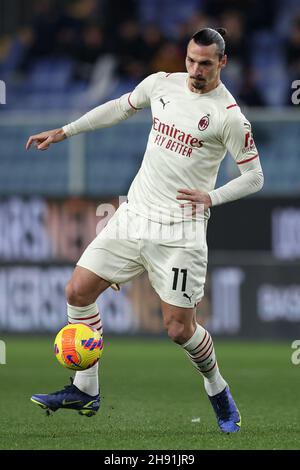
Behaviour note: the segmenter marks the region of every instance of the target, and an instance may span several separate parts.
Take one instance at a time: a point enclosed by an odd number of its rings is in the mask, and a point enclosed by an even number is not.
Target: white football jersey
[[[234,98],[222,83],[210,92],[202,94],[192,92],[188,87],[188,74],[158,72],[148,77],[140,83],[128,97],[128,102],[133,109],[140,109],[151,106],[152,115],[152,126],[142,164],[128,192],[128,208],[132,211],[153,220],[162,221],[177,220],[182,220],[182,211],[179,206],[184,202],[176,199],[179,188],[198,189],[209,192],[214,189],[220,165],[228,150],[239,166],[258,158],[258,154],[251,132],[251,125],[242,113]]]

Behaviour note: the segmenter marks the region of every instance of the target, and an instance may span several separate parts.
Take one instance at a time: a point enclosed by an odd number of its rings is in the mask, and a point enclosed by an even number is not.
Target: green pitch
[[[103,398],[100,412],[93,418],[80,417],[75,411],[61,410],[48,417],[29,401],[31,394],[55,391],[68,383],[71,374],[57,363],[52,351],[53,338],[24,338],[6,337],[7,365],[0,365],[0,412],[1,420],[0,449],[161,449],[168,450],[183,449],[187,450],[204,449],[300,449],[300,367],[291,363],[291,346],[287,343],[239,343],[215,341],[219,364],[242,414],[242,428],[239,434],[223,435],[218,430],[213,412],[203,389],[202,380],[188,361],[181,349],[166,338],[162,340],[107,338],[101,363],[102,394]]]

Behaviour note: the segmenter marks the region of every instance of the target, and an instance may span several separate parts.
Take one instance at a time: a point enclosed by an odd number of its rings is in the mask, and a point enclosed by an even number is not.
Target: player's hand
[[[206,211],[212,204],[211,198],[207,192],[201,190],[193,189],[194,190],[181,188],[182,189],[178,189],[178,194],[176,198],[178,200],[183,200],[188,202],[181,204],[180,207],[185,208],[192,208],[192,215],[203,212],[203,206]]]
[[[26,145],[26,150],[29,150],[32,144],[34,144],[38,150],[47,150],[51,144],[60,142],[67,138],[62,128],[58,128],[60,129],[55,129],[43,132],[39,134],[31,136],[29,138]]]

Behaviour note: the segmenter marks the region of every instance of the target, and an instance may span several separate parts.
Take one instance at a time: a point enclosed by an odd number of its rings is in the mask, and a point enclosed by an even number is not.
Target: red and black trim
[[[200,356],[194,359],[194,362],[198,364],[202,363],[208,360],[211,355],[213,351],[213,342],[211,342],[211,343],[206,351]],[[205,356],[205,358],[203,359],[200,358],[204,358],[203,357]],[[200,359],[201,359],[202,360],[197,360]]]
[[[128,97],[128,102],[131,107],[135,110],[137,111],[142,109],[144,108],[138,108],[134,106],[131,102],[130,98],[132,93],[130,93],[130,95]]]
[[[238,166],[239,165],[250,162],[251,161],[259,157],[259,156],[257,153],[256,155],[252,157],[247,159],[240,162],[237,162]]]
[[[215,361],[212,367],[207,370],[202,371],[201,369],[201,373],[203,374],[207,373],[213,370],[217,363],[216,361]]]
[[[89,320],[95,318],[99,316],[99,312],[95,313],[97,314],[87,317],[80,317],[80,319],[74,319],[73,317],[68,316],[69,319],[74,320],[74,322],[78,322],[78,320],[80,320],[80,322],[83,320]]]
[[[238,107],[238,106],[235,102],[235,104],[230,105],[226,107],[226,109],[230,109],[234,107]]]
[[[207,330],[205,330],[205,333],[203,338],[199,344],[192,350],[190,352],[191,354],[195,354],[192,352],[194,351],[200,347],[203,343],[205,340],[208,333],[207,334]]]

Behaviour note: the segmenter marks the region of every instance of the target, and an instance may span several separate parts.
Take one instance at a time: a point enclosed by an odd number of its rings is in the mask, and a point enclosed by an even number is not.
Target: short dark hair
[[[214,29],[210,28],[203,28],[195,33],[190,40],[194,40],[196,44],[201,45],[208,46],[213,44],[217,45],[220,58],[224,56],[225,52],[225,42],[224,38],[227,32],[224,28],[218,28]]]

